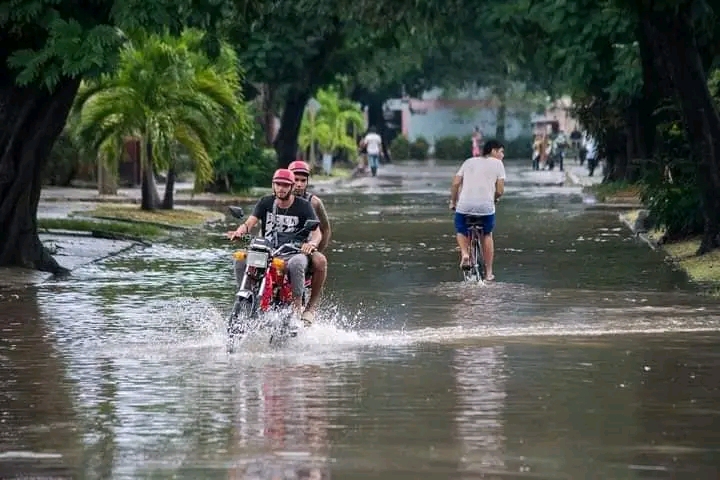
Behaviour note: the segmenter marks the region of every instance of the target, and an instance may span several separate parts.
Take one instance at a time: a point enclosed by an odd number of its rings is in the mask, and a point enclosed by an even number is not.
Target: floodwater
[[[237,353],[226,354],[222,325],[232,300],[231,249],[220,234],[232,224],[76,268],[73,278],[0,294],[0,478],[62,478],[403,479],[716,479],[720,462],[720,334],[720,302],[698,295],[681,274],[619,226],[615,214],[584,211],[580,190],[543,184],[548,178],[509,164],[508,193],[499,205],[496,236],[496,284],[485,287],[460,283],[446,193],[454,167],[389,167],[383,172],[402,176],[403,182],[361,183],[362,188],[323,195],[335,223],[326,300],[318,323],[282,349],[270,347],[262,336],[248,338]]]

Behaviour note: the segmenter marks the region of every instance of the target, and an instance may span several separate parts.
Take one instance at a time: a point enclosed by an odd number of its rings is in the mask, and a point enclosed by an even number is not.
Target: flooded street
[[[698,296],[682,275],[620,226],[615,213],[585,211],[580,188],[551,185],[554,173],[531,174],[525,165],[508,164],[508,191],[499,204],[495,238],[497,283],[485,287],[461,283],[452,220],[447,204],[450,179],[456,167],[389,166],[382,172],[391,178],[383,186],[370,179],[334,193],[321,193],[334,224],[325,301],[316,324],[280,350],[269,346],[266,338],[248,338],[233,355],[225,352],[224,322],[234,294],[230,246],[220,234],[237,224],[230,223],[77,268],[70,279],[0,293],[0,479],[31,475],[59,478],[383,479],[715,479],[720,462],[720,384],[720,300]]]

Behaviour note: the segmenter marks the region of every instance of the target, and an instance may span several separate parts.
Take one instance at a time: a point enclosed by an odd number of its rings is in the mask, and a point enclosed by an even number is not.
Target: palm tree
[[[317,93],[316,98],[320,106],[313,123],[309,111],[305,112],[299,135],[299,144],[305,151],[314,140],[323,154],[347,153],[349,158],[354,159],[357,150],[357,146],[353,135],[348,133],[349,129],[362,129],[365,122],[364,117],[358,105],[348,99],[341,97],[335,88],[320,89]]]
[[[172,208],[172,193],[174,186],[174,159],[179,143],[194,162],[196,191],[213,178],[212,153],[216,147],[218,132],[236,126],[238,117],[245,115],[244,106],[237,95],[240,90],[240,73],[233,51],[224,47],[219,62],[214,64],[198,49],[203,34],[188,29],[179,37],[164,35],[144,35],[128,45],[121,51],[118,70],[112,75],[106,75],[91,83],[82,85],[72,110],[76,113],[75,135],[87,149],[97,152],[111,163],[116,162],[122,151],[124,141],[128,137],[139,139],[142,176],[142,209],[151,210],[160,206],[153,176],[153,167],[167,169],[170,173],[163,207]]]

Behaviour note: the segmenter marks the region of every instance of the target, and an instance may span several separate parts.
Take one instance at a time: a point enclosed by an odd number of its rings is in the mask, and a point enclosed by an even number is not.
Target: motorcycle
[[[258,237],[252,239],[247,249],[234,251],[233,256],[238,261],[245,260],[245,270],[228,320],[227,331],[230,343],[253,330],[270,330],[270,343],[280,343],[290,337],[296,337],[298,330],[297,325],[291,325],[292,313],[281,314],[283,310],[287,310],[291,307],[293,299],[291,283],[285,267],[285,260],[280,257],[301,252],[301,242],[284,243],[275,249],[266,238]],[[319,220],[308,220],[296,236],[300,237],[318,228]],[[303,299],[303,307],[308,301],[311,278],[308,271],[305,277]],[[231,215],[239,220],[245,217],[241,207],[229,207]],[[278,311],[281,315],[264,315],[272,311]],[[233,349],[229,343],[228,350]]]

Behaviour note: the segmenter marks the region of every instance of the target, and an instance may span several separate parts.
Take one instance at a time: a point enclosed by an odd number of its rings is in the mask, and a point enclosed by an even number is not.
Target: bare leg
[[[467,264],[470,256],[469,253],[469,241],[468,237],[462,234],[456,234],[456,238],[458,245],[460,249],[461,257],[461,265]]]
[[[313,268],[313,273],[311,283],[311,294],[305,311],[314,312],[320,299],[322,291],[327,275],[327,260],[324,254],[316,251],[311,257]]]
[[[481,242],[482,246],[485,265],[486,277],[488,280],[492,280],[494,277],[493,271],[494,249],[494,242],[492,233],[482,236]]]

